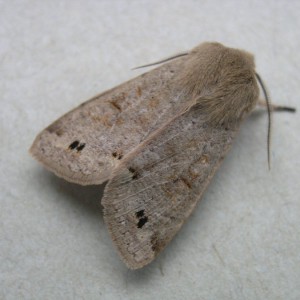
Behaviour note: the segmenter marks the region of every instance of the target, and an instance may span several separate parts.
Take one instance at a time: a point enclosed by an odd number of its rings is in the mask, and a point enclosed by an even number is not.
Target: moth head
[[[229,48],[217,43],[204,43],[193,49],[190,53],[189,57],[184,65],[182,73],[179,80],[181,85],[193,103],[197,105],[202,118],[213,125],[222,125],[226,126],[237,123],[248,113],[253,109],[258,99],[259,91],[255,74],[255,64],[253,55],[247,52],[237,49]]]

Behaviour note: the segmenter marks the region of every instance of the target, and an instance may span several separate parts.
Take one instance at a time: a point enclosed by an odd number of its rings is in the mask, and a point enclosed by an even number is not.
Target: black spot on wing
[[[78,152],[82,151],[84,149],[85,145],[85,143],[83,143],[79,145],[76,149]]]
[[[139,218],[143,217],[144,215],[144,210],[139,210],[141,211],[136,212],[136,217]]]
[[[138,228],[142,228],[147,222],[148,221],[148,217],[146,216],[144,216],[140,218],[137,225]]]
[[[76,140],[70,144],[68,148],[71,150],[75,150],[76,148],[77,152],[78,152],[82,151],[84,148],[85,147],[85,143],[80,143],[80,141]]]
[[[131,174],[132,172],[132,179],[134,180],[138,178],[139,176],[138,172],[134,169],[134,168],[130,167],[128,169]]]
[[[76,140],[69,145],[69,149],[73,150],[74,149],[81,143],[77,140]]]

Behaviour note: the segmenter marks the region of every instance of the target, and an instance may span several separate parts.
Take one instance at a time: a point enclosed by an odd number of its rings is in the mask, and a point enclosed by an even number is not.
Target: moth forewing
[[[162,121],[171,117],[186,99],[180,96],[174,79],[180,71],[183,57],[171,63],[161,66],[145,74],[141,75],[82,104],[56,121],[41,132],[36,138],[30,150],[31,154],[49,170],[69,181],[84,185],[99,184],[109,179],[112,170],[126,154],[136,147],[149,133],[159,127]]]
[[[168,120],[178,113],[182,107],[188,107],[190,102],[196,102],[200,96],[203,100],[202,110],[206,112],[207,116],[211,115],[211,121],[220,121],[225,116],[229,116],[223,120],[227,122],[231,115],[223,111],[224,106],[220,98],[233,81],[237,84],[242,80],[249,70],[254,64],[249,54],[229,48],[217,43],[203,43],[184,56],[180,57],[153,70],[93,98],[62,117],[49,126],[38,135],[31,148],[32,155],[46,167],[57,175],[69,181],[85,185],[92,184],[99,184],[108,180],[114,167],[118,165],[121,159],[141,143],[146,137],[164,124]],[[214,101],[210,101],[212,95],[216,95]],[[207,96],[206,103],[202,96]],[[238,77],[238,71],[243,77]],[[213,93],[217,87],[218,93]],[[235,108],[240,109],[237,104]]]
[[[102,201],[104,208],[104,218],[119,253],[129,268],[135,269],[140,268],[151,262],[164,248],[178,231],[191,213],[230,147],[243,119],[254,107],[258,99],[258,86],[255,78],[254,61],[252,55],[243,51],[226,47],[218,43],[203,43],[186,54],[103,94],[85,103],[56,121],[42,132],[36,139],[31,149],[32,154],[50,170],[70,181],[82,184],[98,184],[109,179]]]

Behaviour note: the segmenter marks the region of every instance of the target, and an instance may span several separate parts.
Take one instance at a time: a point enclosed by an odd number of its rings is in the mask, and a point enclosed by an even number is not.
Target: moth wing
[[[141,145],[135,151],[131,152],[123,162],[114,170],[113,177],[106,186],[102,204],[104,208],[104,218],[116,247],[121,257],[128,267],[132,269],[138,269],[151,262],[164,248],[179,230],[194,208],[231,145],[239,124],[234,128],[214,127],[205,123],[204,118],[196,107],[192,107],[189,111],[175,118],[161,129],[155,132]]]
[[[173,110],[177,108],[171,99],[180,99],[173,94],[177,93],[176,88],[171,88],[174,77],[180,69],[181,58],[176,61],[164,65],[97,96],[86,102],[63,116],[41,132],[36,138],[30,150],[33,156],[51,171],[69,181],[85,185],[92,184],[99,184],[105,181],[110,177],[112,170],[119,162],[122,157],[138,145],[145,138],[145,133],[149,132],[159,125],[159,120],[166,119],[160,117],[166,112],[171,115]]]

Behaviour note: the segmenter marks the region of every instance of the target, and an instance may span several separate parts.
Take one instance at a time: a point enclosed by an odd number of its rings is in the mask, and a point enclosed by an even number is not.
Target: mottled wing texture
[[[174,84],[174,77],[178,75],[183,58],[162,66],[108,91],[101,94],[86,102],[57,120],[38,135],[31,148],[32,155],[46,167],[57,175],[69,181],[85,185],[90,184],[99,184],[107,180],[111,174],[112,170],[126,154],[139,144],[147,135],[160,126],[162,120],[164,121],[174,114],[185,98],[180,97],[180,93]]]
[[[114,171],[114,176],[106,187],[102,204],[104,208],[104,217],[114,242],[120,255],[129,268],[134,269],[140,268],[152,261],[170,241],[178,231],[191,213],[230,147],[238,129],[240,121],[236,123],[234,127],[217,126],[211,126],[204,121],[205,117],[195,105],[187,112],[175,118],[161,129],[152,134],[147,140],[128,156]]]

